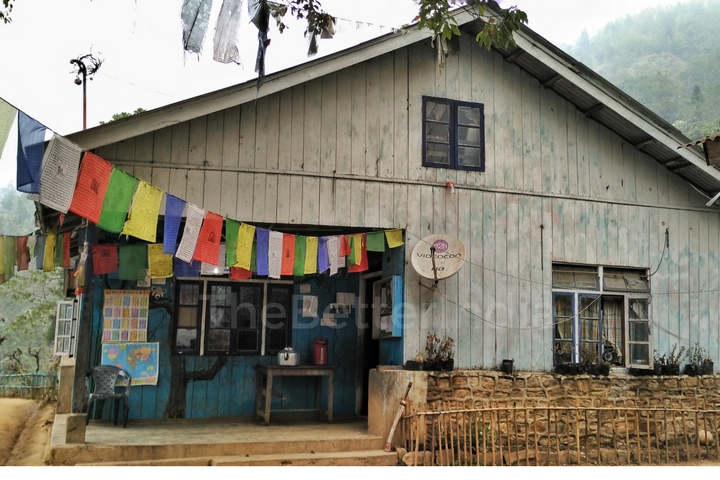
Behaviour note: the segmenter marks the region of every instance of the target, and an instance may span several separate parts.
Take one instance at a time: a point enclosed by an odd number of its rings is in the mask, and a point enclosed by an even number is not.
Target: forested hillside
[[[606,25],[599,33],[591,37],[585,32],[576,44],[567,49],[570,54],[678,128],[692,140],[720,130],[720,23],[720,0],[695,0],[672,6],[650,9]]]

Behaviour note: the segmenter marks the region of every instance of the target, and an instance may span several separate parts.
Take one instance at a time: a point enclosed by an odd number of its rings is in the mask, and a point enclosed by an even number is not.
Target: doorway
[[[360,356],[358,360],[356,410],[358,415],[367,417],[368,411],[369,370],[378,366],[380,355],[380,344],[379,339],[373,339],[372,330],[373,308],[373,283],[381,278],[382,272],[378,271],[362,275],[360,279],[358,318],[358,349]]]

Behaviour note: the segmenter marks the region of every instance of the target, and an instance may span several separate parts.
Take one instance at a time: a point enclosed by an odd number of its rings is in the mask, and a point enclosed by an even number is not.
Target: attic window
[[[428,167],[484,171],[484,111],[483,104],[444,99],[423,96],[423,166]]]
[[[604,290],[609,291],[651,292],[650,291],[647,275],[643,270],[614,269],[605,268],[603,274]]]

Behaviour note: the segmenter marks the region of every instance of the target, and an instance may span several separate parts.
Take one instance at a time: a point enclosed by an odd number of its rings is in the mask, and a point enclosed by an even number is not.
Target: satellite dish
[[[447,278],[458,272],[463,265],[465,260],[465,246],[461,241],[454,237],[444,234],[437,234],[426,237],[419,241],[413,249],[411,256],[411,263],[415,271],[422,277],[434,280],[439,280]]]

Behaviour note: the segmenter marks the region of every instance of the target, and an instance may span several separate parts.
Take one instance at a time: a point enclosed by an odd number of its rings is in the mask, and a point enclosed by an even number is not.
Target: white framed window
[[[55,334],[54,345],[54,355],[59,356],[73,356],[75,351],[75,344],[76,338],[75,331],[77,323],[77,310],[75,301],[59,301],[57,305]]]
[[[651,310],[650,284],[646,269],[641,269],[553,264],[553,342],[554,364],[562,363],[605,360],[617,366],[648,368],[652,367]]]

